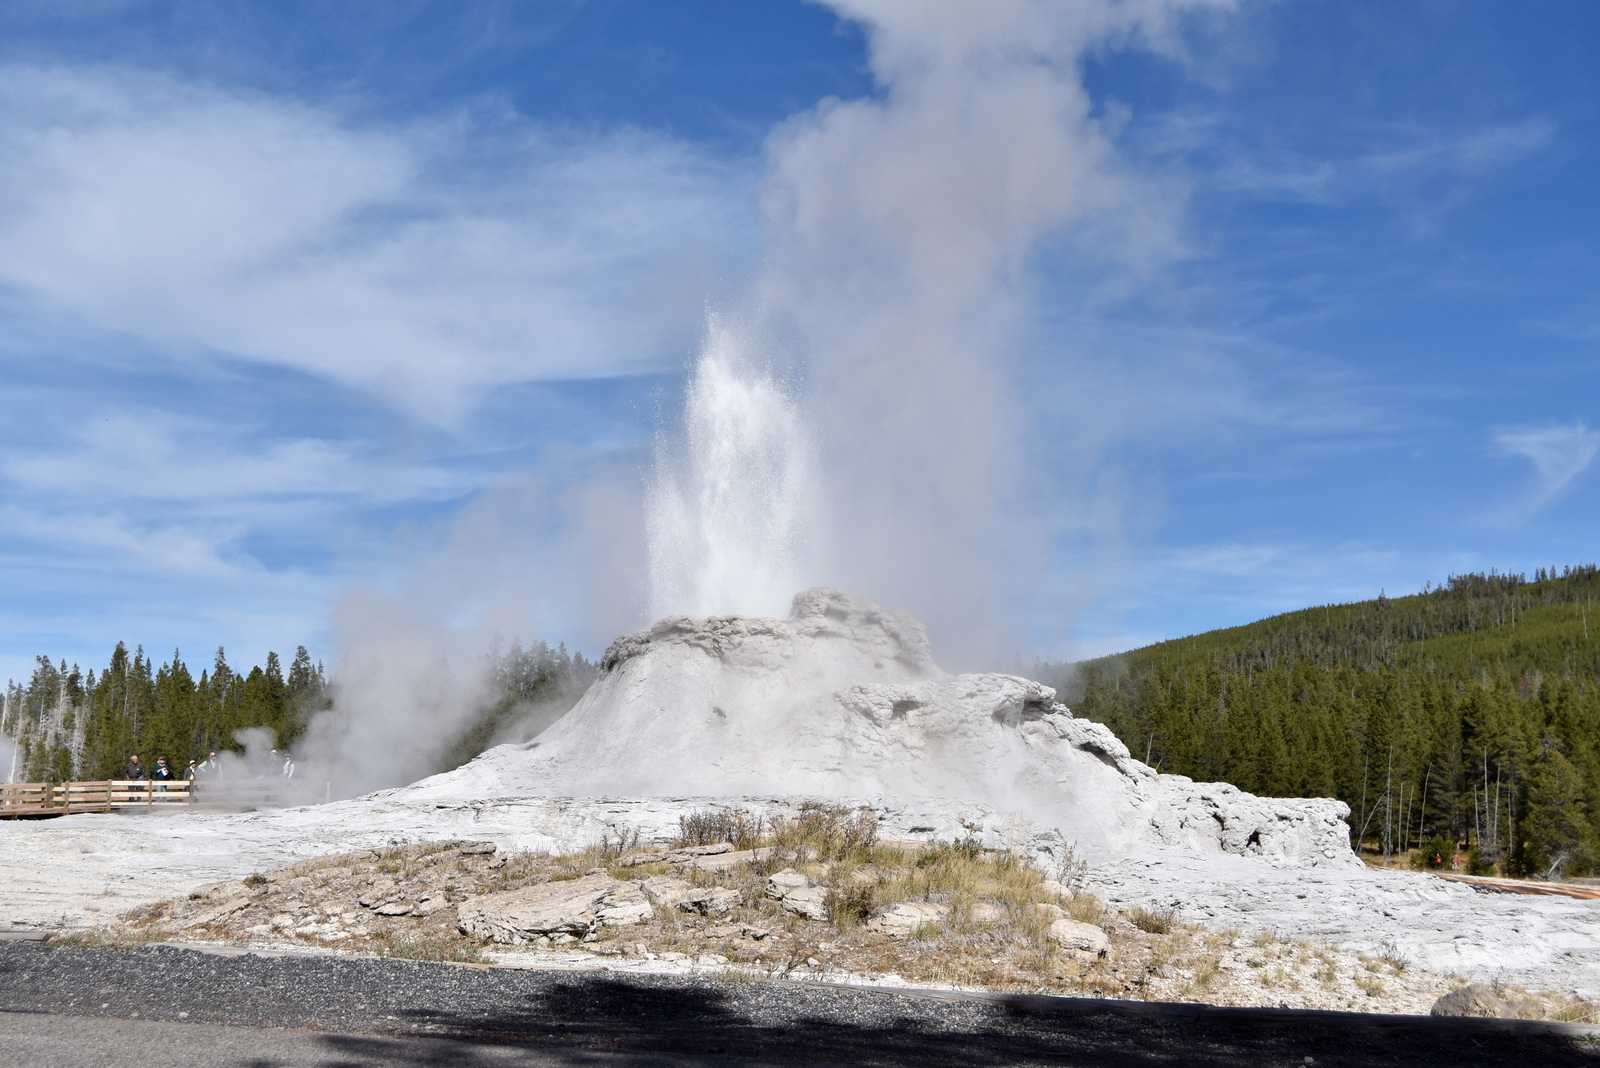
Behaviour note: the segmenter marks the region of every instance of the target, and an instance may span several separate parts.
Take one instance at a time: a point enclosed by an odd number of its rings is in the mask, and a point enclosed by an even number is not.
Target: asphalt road
[[[165,946],[126,951],[0,941],[0,1064],[28,1066],[126,1064],[277,1066],[452,1065],[902,1065],[982,1068],[1001,1065],[1422,1065],[1600,1065],[1600,1038],[1589,1029],[1505,1022],[1266,1010],[1223,1010],[1037,997],[971,996],[830,987],[813,983],[755,982],[490,969],[392,960],[250,955],[223,957]]]

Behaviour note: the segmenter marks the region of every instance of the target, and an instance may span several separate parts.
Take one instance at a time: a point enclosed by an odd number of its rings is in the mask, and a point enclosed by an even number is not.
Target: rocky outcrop
[[[779,901],[784,910],[809,919],[818,920],[828,920],[831,914],[828,889],[818,886],[795,889],[786,894]]]
[[[805,888],[811,885],[808,877],[803,873],[793,868],[785,868],[769,877],[767,885],[767,892],[769,896],[780,900],[792,892]]]
[[[803,873],[793,868],[785,868],[769,877],[766,889],[767,896],[778,901],[784,910],[810,919],[825,920],[830,916],[826,888],[812,885],[811,880]]]
[[[788,621],[745,617],[698,618],[669,615],[648,629],[616,639],[602,656],[601,670],[608,673],[631,659],[648,654],[654,645],[674,642],[700,650],[715,658],[734,660],[763,645],[841,639],[874,661],[888,661],[914,673],[936,671],[925,629],[911,616],[887,610],[829,588],[814,588],[795,596]]]
[[[739,891],[730,888],[711,886],[696,886],[676,876],[662,875],[648,878],[639,884],[641,890],[653,905],[714,918],[727,917],[740,902]]]
[[[909,937],[919,930],[942,925],[949,916],[949,908],[945,904],[924,902],[898,902],[878,910],[868,921],[868,928],[895,938]]]
[[[567,940],[580,939],[594,933],[600,925],[625,926],[639,923],[652,916],[652,904],[636,885],[601,874],[594,874],[575,879],[542,883],[516,890],[482,895],[462,903],[458,909],[459,928],[463,934],[504,944],[523,944],[542,937],[565,936]]]

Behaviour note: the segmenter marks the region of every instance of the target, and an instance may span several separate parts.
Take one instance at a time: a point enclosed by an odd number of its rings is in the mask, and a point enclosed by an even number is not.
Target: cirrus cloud
[[[443,424],[461,420],[484,390],[501,384],[639,373],[675,363],[678,342],[695,331],[709,279],[739,251],[753,203],[749,174],[668,138],[621,128],[598,134],[540,128],[509,114],[459,114],[403,125],[361,124],[329,109],[132,71],[11,68],[0,71],[0,284],[34,309],[141,339],[162,352],[190,357],[216,355],[291,368],[376,392],[407,410]]]
[[[1534,465],[1537,482],[1532,494],[1531,507],[1540,507],[1552,501],[1567,489],[1588,467],[1600,451],[1600,432],[1590,431],[1580,419],[1569,425],[1556,424],[1504,429],[1495,434],[1494,442],[1504,454],[1523,457]]]

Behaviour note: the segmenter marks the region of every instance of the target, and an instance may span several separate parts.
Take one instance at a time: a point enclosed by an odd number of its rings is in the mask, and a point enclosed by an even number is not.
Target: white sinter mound
[[[1106,859],[1175,846],[1184,851],[1257,855],[1300,866],[1359,865],[1348,846],[1347,806],[1331,799],[1260,799],[1226,784],[1199,784],[1180,776],[1160,775],[1134,758],[1106,727],[1073,717],[1048,686],[1007,674],[946,674],[933,662],[924,630],[916,621],[828,588],[798,594],[789,619],[670,617],[613,643],[602,660],[603,675],[571,711],[531,743],[496,747],[462,768],[390,794],[416,800],[528,796],[790,796],[930,798],[975,802],[1060,831],[1090,857]]]

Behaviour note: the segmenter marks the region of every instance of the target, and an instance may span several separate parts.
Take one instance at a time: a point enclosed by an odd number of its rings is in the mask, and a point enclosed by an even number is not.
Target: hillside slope
[[[1475,866],[1518,874],[1585,874],[1596,866],[1600,820],[1600,569],[1589,565],[1534,575],[1464,575],[1413,596],[1316,607],[1073,665],[1040,665],[1038,676],[1065,691],[1076,714],[1108,725],[1134,754],[1165,770],[1275,796],[1334,796],[1351,805],[1353,833],[1371,847],[1394,854],[1437,838],[1470,846]]]

